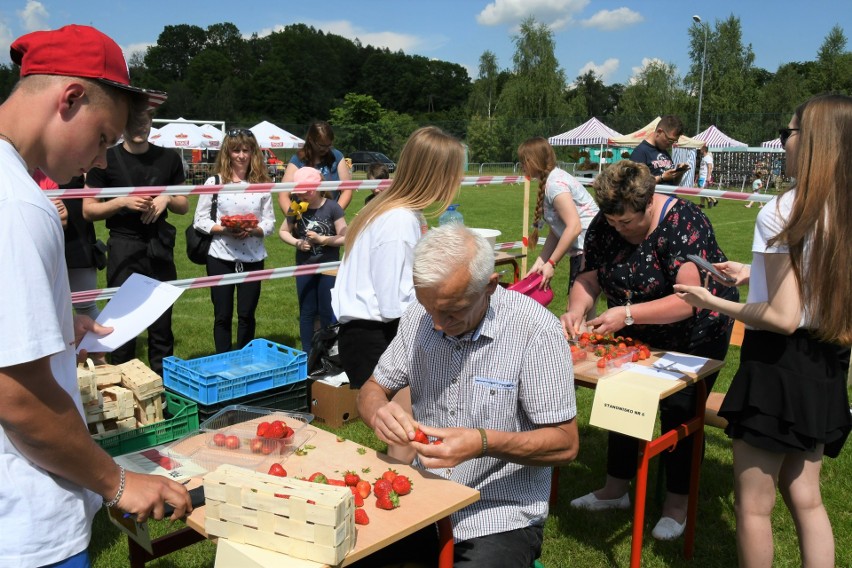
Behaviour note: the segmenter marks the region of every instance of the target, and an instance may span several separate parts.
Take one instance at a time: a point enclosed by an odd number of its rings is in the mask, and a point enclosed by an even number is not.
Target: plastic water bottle
[[[439,217],[439,225],[443,225],[455,222],[455,223],[464,224],[463,216],[458,210],[459,204],[454,204],[449,206],[447,210]]]

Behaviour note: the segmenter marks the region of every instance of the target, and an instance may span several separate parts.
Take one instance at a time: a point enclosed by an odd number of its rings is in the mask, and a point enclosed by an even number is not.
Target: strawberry
[[[413,441],[424,444],[428,444],[429,442],[427,435],[420,430],[421,429],[416,429],[414,435]]]
[[[345,482],[343,480],[337,479],[328,478],[327,480],[327,484],[329,485],[336,486],[346,486]]]
[[[356,486],[360,480],[360,476],[356,472],[352,471],[345,471],[344,474],[344,481],[347,486]]]
[[[443,442],[443,440],[439,438],[432,442],[432,445],[441,445]]]
[[[395,508],[399,507],[399,499],[396,493],[391,490],[388,494],[384,495],[377,496],[376,507],[380,509],[391,510]]]
[[[267,432],[270,425],[269,422],[261,422],[257,427],[256,433],[257,437],[265,437],[266,432]]]
[[[328,484],[328,478],[323,474],[319,472],[314,472],[308,479],[308,481],[316,483],[324,484]]]
[[[396,471],[392,469],[389,469],[382,474],[382,478],[388,480],[386,481],[392,482],[397,476],[398,475]]]
[[[270,467],[268,473],[270,475],[281,477],[287,477],[287,472],[280,463],[273,463]]]
[[[354,503],[356,508],[365,506],[364,505],[364,498],[362,498],[359,494],[355,493],[354,496]]]
[[[277,420],[272,422],[266,432],[266,437],[268,438],[279,439],[284,437],[285,431],[285,425],[279,420]]]
[[[409,494],[412,488],[412,484],[410,480],[407,476],[403,475],[398,475],[392,482],[392,488],[399,496],[403,496]]]
[[[378,497],[382,495],[386,495],[392,491],[392,486],[391,482],[383,478],[379,478],[375,483],[373,487],[373,493]]]
[[[360,496],[365,499],[371,494],[372,488],[370,483],[361,479],[354,488]]]
[[[364,525],[370,524],[369,517],[364,509],[356,509],[354,517],[355,521],[355,524]]]

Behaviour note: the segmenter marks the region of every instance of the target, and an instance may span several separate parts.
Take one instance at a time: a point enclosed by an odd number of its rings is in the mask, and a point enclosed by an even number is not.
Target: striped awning
[[[748,145],[729,137],[713,125],[712,124],[709,128],[694,137],[694,139],[702,141],[706,143],[709,149],[740,147],[747,147]]]
[[[622,135],[607,126],[594,117],[591,119],[577,127],[564,133],[549,138],[548,140],[551,145],[558,146],[575,146],[598,145],[604,145],[608,143],[609,138],[618,137]]]
[[[768,141],[765,141],[760,144],[761,147],[770,148],[776,148],[781,149],[782,147],[781,143],[780,138],[776,138],[776,139]]]

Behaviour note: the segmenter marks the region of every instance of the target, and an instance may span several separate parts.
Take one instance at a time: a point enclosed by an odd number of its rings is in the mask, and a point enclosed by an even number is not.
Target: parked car
[[[380,152],[370,151],[355,151],[350,154],[349,157],[352,161],[352,165],[353,171],[366,171],[370,163],[378,162],[386,164],[390,172],[395,172],[396,164],[384,154]]]

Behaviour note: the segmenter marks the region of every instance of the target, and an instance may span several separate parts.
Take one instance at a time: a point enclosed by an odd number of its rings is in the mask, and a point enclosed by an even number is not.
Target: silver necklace
[[[0,133],[0,138],[5,139],[13,148],[18,154],[20,154],[20,150],[16,144],[11,138],[6,135],[2,133]]]

